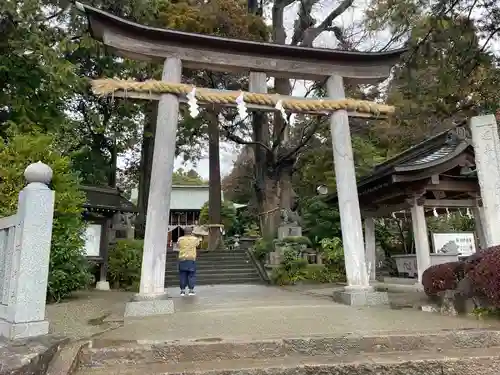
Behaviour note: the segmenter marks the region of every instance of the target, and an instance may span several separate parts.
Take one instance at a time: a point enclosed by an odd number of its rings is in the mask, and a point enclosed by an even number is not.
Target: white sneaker
[[[181,297],[182,297],[186,296],[186,292],[183,290],[182,289],[180,293]]]
[[[190,296],[195,296],[196,294],[194,290],[190,290],[188,294]]]

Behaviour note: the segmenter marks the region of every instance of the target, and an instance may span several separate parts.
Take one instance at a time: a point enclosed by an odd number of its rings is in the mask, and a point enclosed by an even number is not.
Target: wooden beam
[[[114,97],[143,100],[159,100],[160,96],[156,93],[126,92],[119,90],[110,96]],[[388,116],[380,115],[374,115],[370,113],[354,112],[348,112],[349,117],[357,118],[372,119],[386,119]],[[276,108],[272,106],[245,103],[247,108],[250,110],[258,110],[274,112],[279,112]],[[300,112],[305,113],[317,115],[328,115],[331,113],[325,112],[316,112],[313,111],[309,112]],[[179,95],[179,99],[180,103],[187,103],[188,101],[185,95]],[[198,104],[202,106],[213,106],[213,103],[207,103],[199,101],[198,100]],[[236,107],[236,105],[232,103],[230,104],[224,104],[224,106],[232,107]],[[221,90],[212,89],[209,91],[219,92],[223,90]],[[287,99],[291,97],[286,96]]]
[[[462,192],[466,193],[471,192],[479,192],[479,185],[477,181],[466,181],[444,180],[441,179],[437,184],[430,183],[426,188],[431,191],[456,192]]]
[[[400,203],[402,204],[398,204],[384,207],[380,207],[376,209],[372,210],[368,209],[363,209],[362,207],[362,211],[366,216],[375,217],[389,217],[394,212],[396,212],[410,209],[410,205],[407,203]]]
[[[93,38],[103,42],[121,55],[148,61],[159,60],[174,56],[182,60],[184,66],[196,69],[205,69],[228,72],[233,70],[242,71],[260,71],[272,76],[289,78],[319,80],[332,75],[337,75],[354,79],[359,83],[372,83],[376,80],[383,80],[389,76],[392,66],[398,63],[402,54],[406,52],[407,48],[382,52],[365,52],[343,51],[333,49],[283,45],[263,42],[226,38],[145,26],[130,21],[81,3],[75,2],[76,8],[86,14]]]
[[[471,199],[457,200],[446,199],[444,200],[425,200],[423,204],[424,207],[435,208],[467,208],[467,207],[471,208],[477,206],[476,200]]]
[[[440,175],[432,175],[430,179],[430,184],[435,185],[439,184],[440,179],[439,176]]]
[[[408,193],[404,190],[400,190],[402,191],[397,191],[389,193],[379,196],[373,200],[373,204],[379,205],[383,205],[383,202],[388,200],[396,198],[402,196],[406,196]]]

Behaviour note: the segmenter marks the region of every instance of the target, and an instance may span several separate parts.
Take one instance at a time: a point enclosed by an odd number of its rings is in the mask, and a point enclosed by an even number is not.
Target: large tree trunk
[[[110,173],[108,181],[108,185],[111,187],[116,187],[117,177],[117,160],[118,154],[117,145],[117,141],[116,132],[113,137],[113,144],[110,151],[111,151],[111,166]]]
[[[292,204],[292,198],[294,194],[291,180],[292,176],[292,166],[286,165],[282,165],[278,167],[279,195],[280,209],[289,210]],[[288,125],[282,117],[280,113],[275,113],[274,116],[273,139],[281,145],[277,149],[278,153],[280,149],[285,149],[289,146],[290,130]],[[275,79],[275,90],[277,94],[284,95],[291,95],[292,88],[289,79]],[[283,162],[288,163],[288,159]]]
[[[262,231],[264,237],[274,238],[281,221],[281,209],[290,209],[291,205],[291,198],[293,194],[290,173],[276,164],[280,150],[287,146],[289,141],[289,127],[286,122],[282,117],[280,113],[275,113],[273,119],[272,142],[269,138],[269,131],[266,129],[261,129],[261,131],[267,130],[267,139],[263,138],[263,143],[271,146],[280,145],[273,148],[273,155],[266,155],[265,150],[262,150],[262,157],[255,159],[256,172],[256,177],[260,178],[263,189],[262,194],[257,194],[257,198],[261,214],[260,218]],[[272,17],[273,27],[272,34],[273,42],[279,44],[286,44],[286,35],[284,27],[284,3],[275,2],[272,11]],[[290,80],[281,78],[275,78],[275,93],[283,95],[291,95],[291,90]]]
[[[260,225],[263,237],[267,239],[274,239],[276,236],[278,227],[281,221],[279,196],[276,192],[279,188],[279,181],[269,178],[264,181],[263,187],[264,185],[263,197],[259,198],[258,199]]]
[[[215,250],[221,247],[222,241],[221,229],[217,225],[221,224],[222,219],[221,214],[221,207],[222,203],[221,198],[222,185],[221,187],[220,164],[219,131],[218,113],[214,113],[211,117],[208,124],[209,146],[209,208],[208,212],[209,220],[209,225],[215,225],[209,227],[208,250]]]
[[[150,182],[153,157],[154,144],[158,106],[158,101],[152,101],[146,105],[146,112],[141,151],[140,171],[138,195],[138,215],[135,232],[136,238],[143,239],[145,232],[146,219]]]
[[[269,128],[267,120],[267,115],[261,112],[254,112],[252,118],[253,135],[255,144],[254,147],[254,184],[259,212],[259,219],[262,236],[267,239],[272,239],[275,237],[280,218],[278,185],[272,166],[272,162],[273,155],[263,145],[269,145]]]

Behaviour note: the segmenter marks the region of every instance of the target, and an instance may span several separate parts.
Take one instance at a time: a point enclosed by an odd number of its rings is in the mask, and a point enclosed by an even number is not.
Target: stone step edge
[[[345,357],[327,356],[290,356],[278,358],[264,359],[217,361],[198,362],[139,364],[132,365],[124,364],[101,368],[80,368],[75,375],[111,375],[115,374],[126,375],[194,375],[206,374],[217,375],[221,374],[258,375],[263,373],[277,375],[296,375],[327,374],[331,375],[366,374],[370,373],[387,375],[414,374],[453,374],[474,375],[480,373],[484,375],[497,375],[500,367],[500,348],[495,348],[456,349],[437,352],[428,350],[408,352],[362,353]]]
[[[225,274],[218,275],[202,274],[202,275],[196,275],[197,285],[204,281],[223,280],[221,281],[240,280],[249,280],[260,279],[259,275],[248,274],[246,275],[223,275]],[[164,280],[173,281],[179,281],[179,276],[175,277],[174,275],[166,275]]]
[[[253,274],[258,272],[253,269],[249,269],[245,268],[239,269],[223,270],[203,269],[199,269],[199,267],[196,271],[197,276],[198,275],[202,274],[203,275],[218,275],[222,274],[233,275],[240,276],[238,275],[250,273]],[[179,274],[179,271],[175,270],[176,271],[172,270],[170,271],[166,271],[167,274]]]
[[[98,339],[93,340],[88,347],[82,351],[82,362],[105,365],[106,362],[116,359],[127,363],[129,357],[132,362],[145,361],[149,363],[162,362],[175,363],[189,361],[226,360],[261,358],[276,358],[297,355],[305,355],[309,356],[324,355],[343,356],[356,353],[404,352],[432,348],[437,351],[441,349],[479,348],[500,347],[500,331],[486,330],[466,330],[462,331],[448,331],[424,334],[409,334],[357,335],[348,335],[333,337],[279,339],[275,340],[242,341],[238,340],[213,342],[201,341],[167,342],[121,341]]]

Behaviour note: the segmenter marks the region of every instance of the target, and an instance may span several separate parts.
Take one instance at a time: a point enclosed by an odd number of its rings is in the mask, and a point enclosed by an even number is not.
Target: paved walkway
[[[352,307],[333,303],[325,287],[321,293],[317,288],[292,290],[258,285],[199,286],[196,297],[180,297],[176,288],[168,291],[173,296],[176,314],[137,319],[123,320],[124,303],[131,297],[131,293],[113,292],[94,292],[81,295],[79,299],[58,305],[52,305],[47,308],[53,331],[76,337],[82,337],[99,334],[99,338],[131,340],[172,340],[195,339],[215,340],[222,339],[256,339],[345,334],[370,334],[386,332],[433,332],[441,330],[484,328],[500,328],[500,322],[492,321],[479,321],[472,318],[459,318],[443,316],[411,309],[390,309],[386,307]]]

